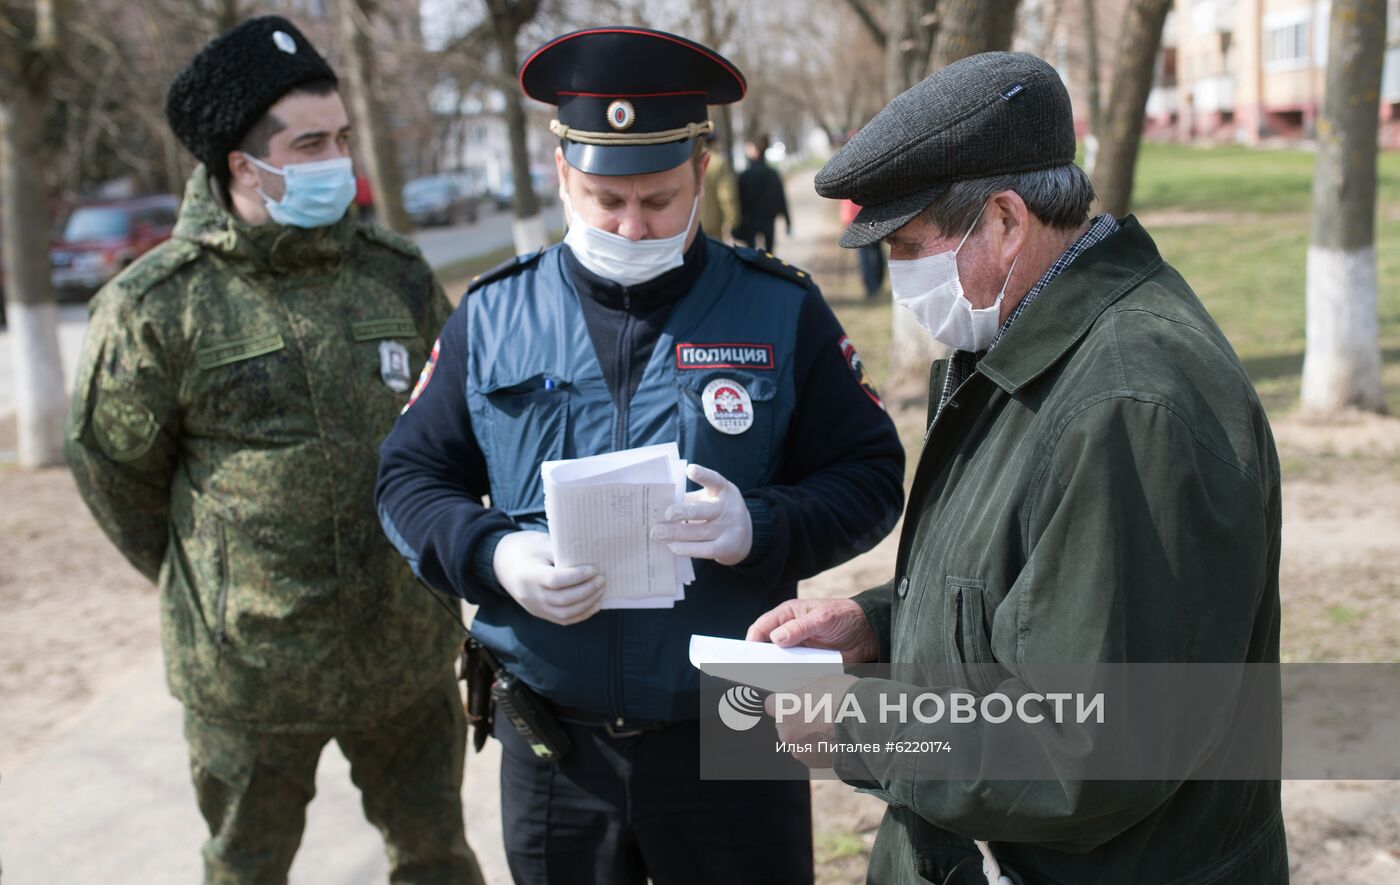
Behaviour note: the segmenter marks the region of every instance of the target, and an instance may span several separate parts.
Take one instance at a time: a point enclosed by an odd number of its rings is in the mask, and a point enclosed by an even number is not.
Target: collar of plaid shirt
[[[1061,273],[1080,255],[1118,230],[1119,225],[1112,215],[1102,214],[1093,219],[1088,230],[1066,249],[1052,264],[1032,287],[1003,323],[987,352],[995,348],[1012,324],[1050,282]],[[976,354],[965,351],[955,351],[950,358],[939,400],[939,411],[955,391],[975,371],[978,360],[986,353]]]

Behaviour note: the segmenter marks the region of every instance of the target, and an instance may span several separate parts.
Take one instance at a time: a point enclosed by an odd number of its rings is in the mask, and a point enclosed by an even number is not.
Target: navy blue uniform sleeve
[[[891,532],[903,508],[904,452],[894,425],[871,388],[864,385],[852,367],[852,353],[841,326],[816,287],[809,289],[800,315],[796,356],[797,403],[789,427],[782,461],[773,484],[745,493],[754,526],[754,545],[749,557],[736,568],[774,584],[808,578],[871,548]]]
[[[466,395],[466,312],[463,305],[448,319],[439,339],[431,374],[419,382],[415,396],[382,445],[375,500],[383,528],[418,577],[434,589],[475,602],[504,595],[490,566],[493,552],[501,537],[518,528],[504,512],[482,506],[490,487],[486,462],[472,431]]]

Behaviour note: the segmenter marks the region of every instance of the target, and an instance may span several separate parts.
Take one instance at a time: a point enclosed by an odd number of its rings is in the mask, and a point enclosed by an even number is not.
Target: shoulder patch
[[[811,288],[814,284],[810,274],[771,253],[744,247],[738,247],[734,249],[737,257],[746,264],[796,283],[806,288]]]
[[[422,258],[421,252],[417,246],[410,238],[376,224],[361,224],[356,228],[360,235],[371,241],[384,246],[392,250],[413,258]]]
[[[144,294],[172,276],[179,270],[199,257],[202,248],[188,240],[172,238],[162,243],[140,257],[111,280],[104,288],[119,289],[137,297]]]
[[[533,264],[542,256],[545,250],[541,249],[533,253],[516,256],[473,277],[466,291],[470,293],[486,285],[501,279],[508,277]]]

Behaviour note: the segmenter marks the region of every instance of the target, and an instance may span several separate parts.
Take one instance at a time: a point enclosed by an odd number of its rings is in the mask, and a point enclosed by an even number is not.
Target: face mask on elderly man
[[[999,316],[1007,285],[1014,270],[1015,260],[994,303],[986,308],[974,308],[964,294],[955,257],[972,233],[986,208],[985,203],[957,248],[914,259],[888,261],[893,300],[914,313],[919,323],[942,343],[957,350],[981,352],[989,348],[1000,326]]]

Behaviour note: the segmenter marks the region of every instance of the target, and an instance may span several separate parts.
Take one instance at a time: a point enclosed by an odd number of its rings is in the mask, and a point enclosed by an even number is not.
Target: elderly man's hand
[[[797,712],[789,714],[780,709],[779,695],[771,695],[764,701],[765,712],[775,720],[775,727],[780,740],[801,747],[811,747],[810,751],[798,749],[790,753],[795,759],[810,768],[832,768],[834,754],[828,749],[822,748],[821,742],[832,743],[836,738],[835,712],[840,710],[842,699],[856,679],[845,674],[821,678],[793,693],[802,699],[802,705]],[[824,703],[821,699],[828,694],[832,697],[830,703]]]
[[[783,647],[803,645],[840,651],[844,663],[868,663],[878,660],[878,641],[868,619],[858,605],[851,599],[798,599],[786,601],[758,618],[747,630],[746,640],[771,643]]]

